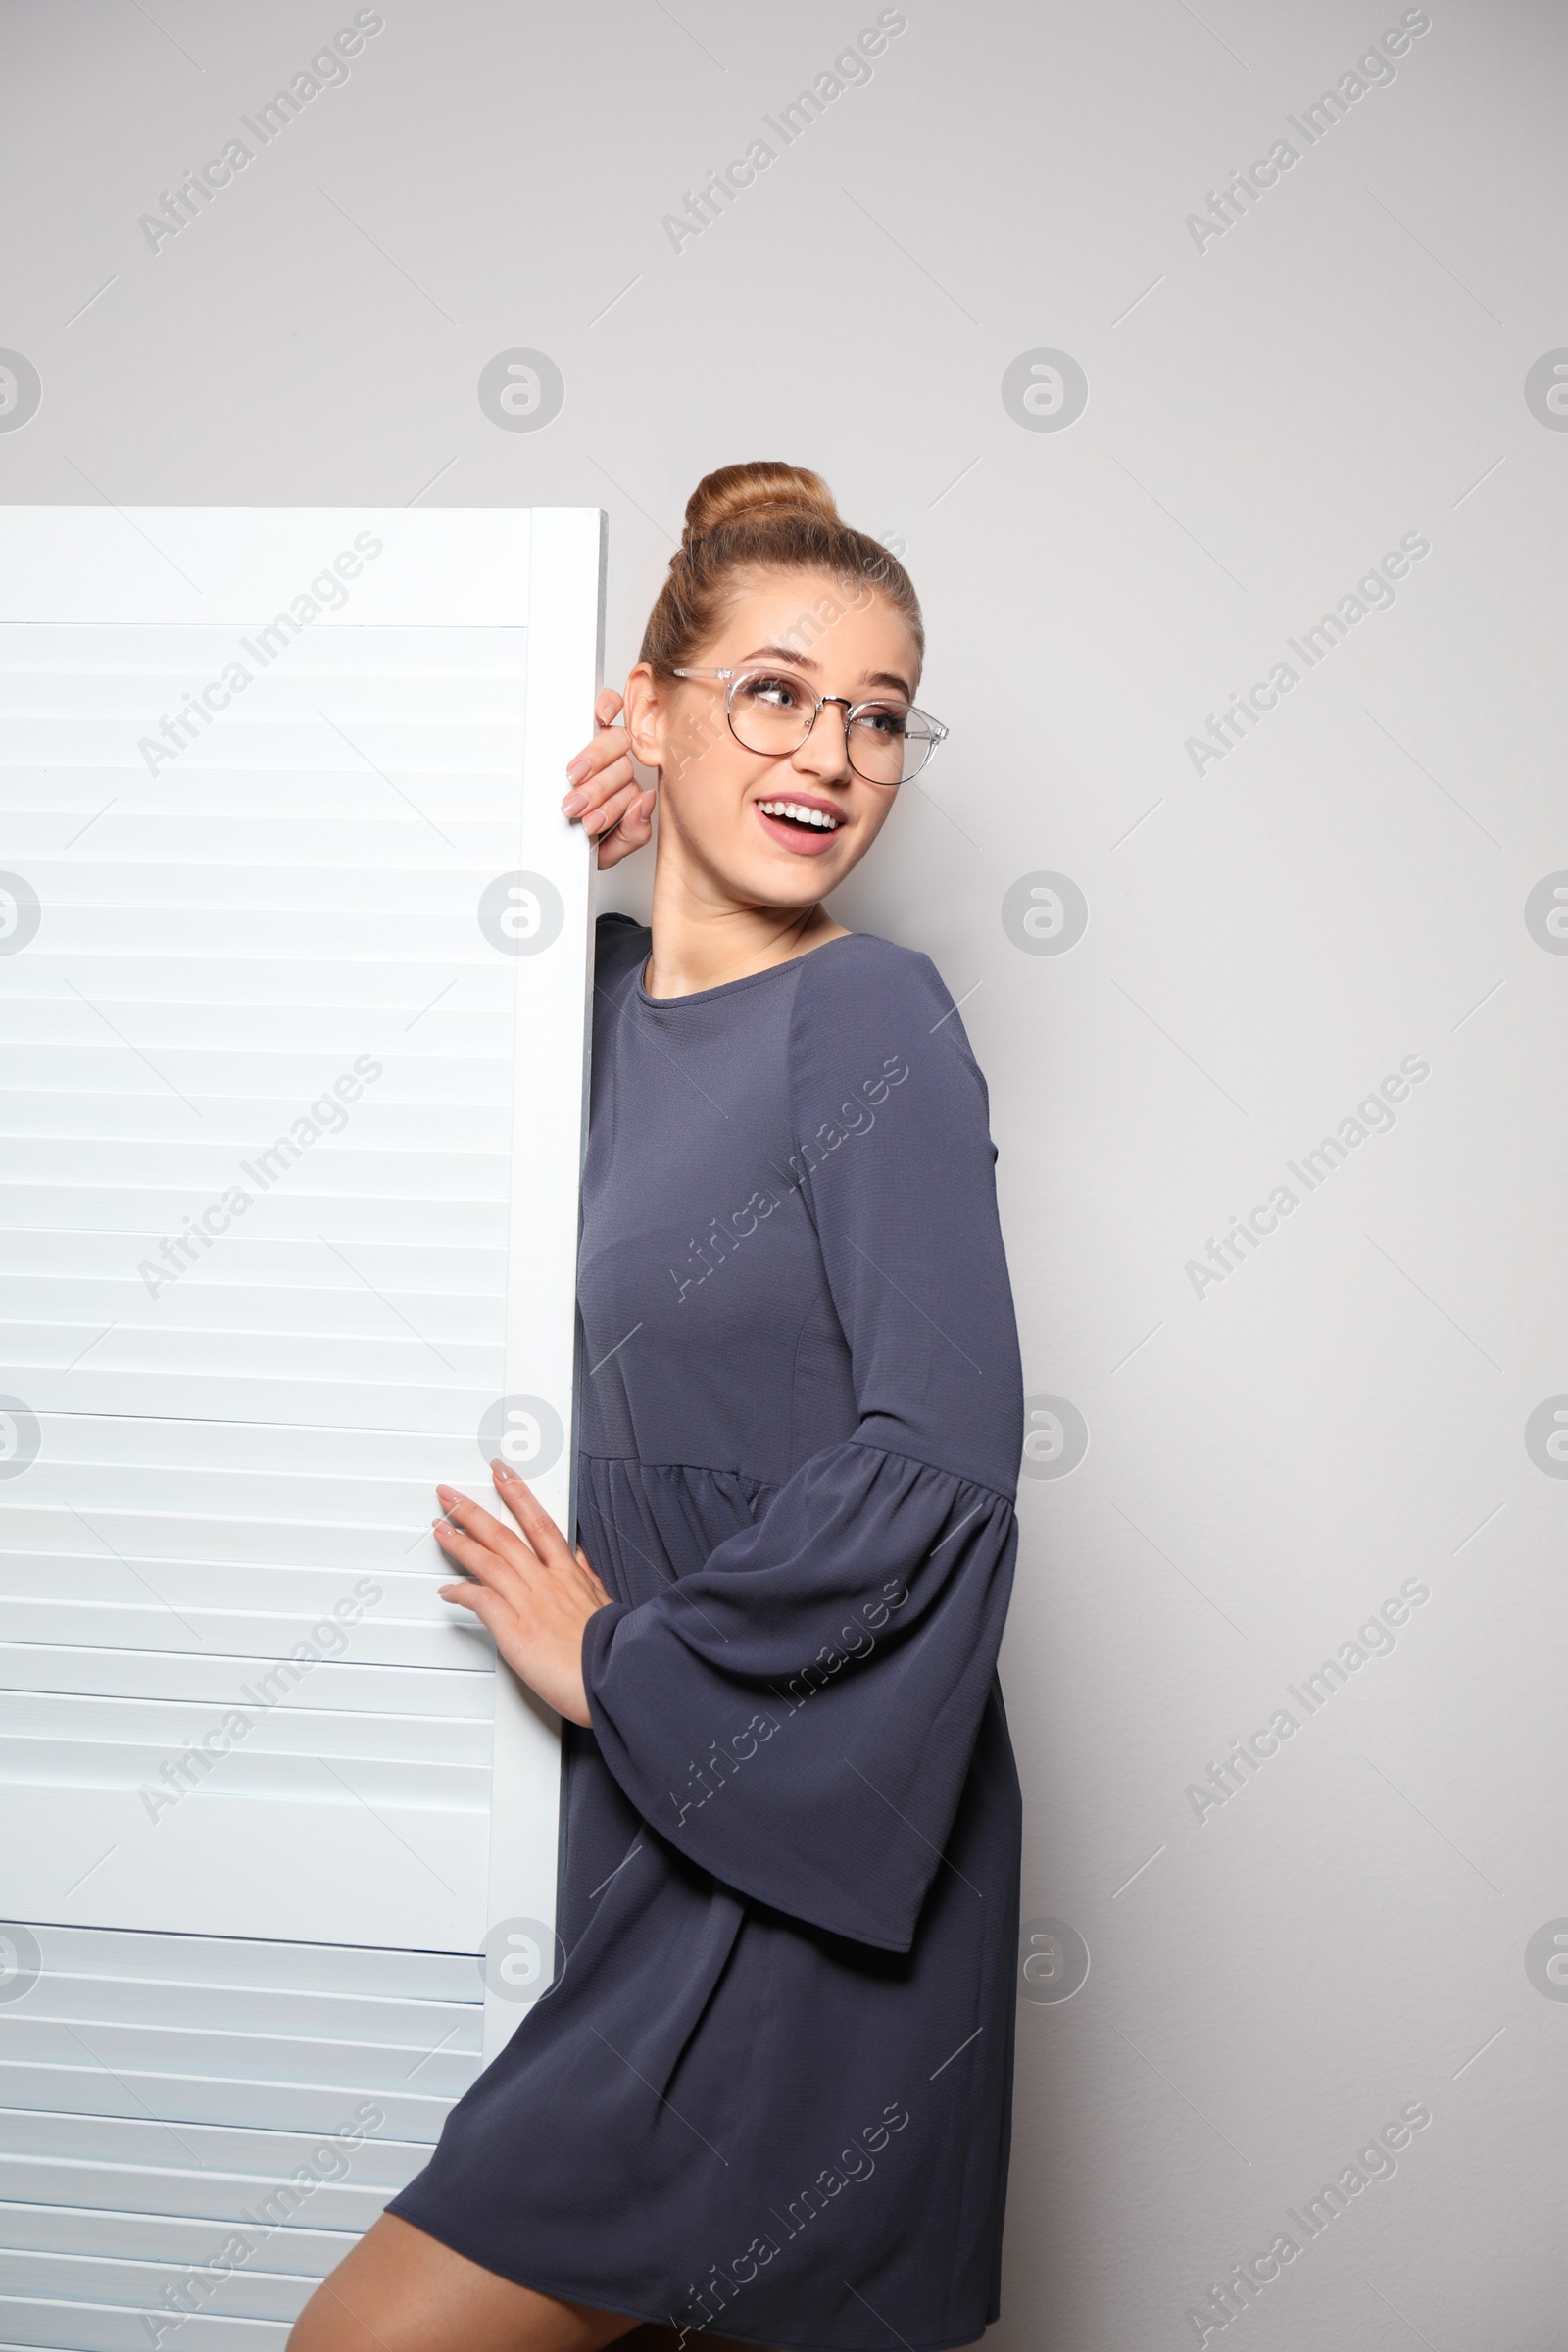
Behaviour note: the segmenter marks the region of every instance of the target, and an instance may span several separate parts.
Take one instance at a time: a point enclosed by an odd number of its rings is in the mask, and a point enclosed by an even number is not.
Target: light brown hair
[[[906,571],[885,546],[843,522],[828,485],[815,472],[778,461],[729,466],[703,477],[687,504],[683,537],[648,621],[638,659],[663,677],[689,662],[715,635],[726,606],[750,572],[823,572],[856,589],[856,603],[867,586],[882,593],[906,618],[923,662],[924,635],[919,603]]]

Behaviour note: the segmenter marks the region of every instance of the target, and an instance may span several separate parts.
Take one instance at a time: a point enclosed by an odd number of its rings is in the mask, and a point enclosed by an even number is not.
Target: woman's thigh
[[[290,2334],[288,2352],[594,2352],[641,2326],[634,2318],[559,2300],[504,2279],[395,2216],[383,2215],[315,2292]]]

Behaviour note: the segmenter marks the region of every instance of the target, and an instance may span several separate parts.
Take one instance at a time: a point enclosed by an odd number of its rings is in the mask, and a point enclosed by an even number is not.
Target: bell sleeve
[[[800,1193],[817,1237],[828,1294],[850,1354],[858,1421],[851,1434],[802,1462],[754,1523],[717,1544],[701,1569],[644,1604],[602,1607],[584,1628],[583,1669],[593,1730],[608,1767],[645,1821],[693,1862],[741,1893],[812,1925],[873,1946],[906,1952],[952,1827],[994,1679],[1018,1540],[1013,1509],[1022,1434],[1021,1377],[1011,1297],[998,1215],[986,1089],[949,992],[927,957],[865,936],[831,956],[803,957],[789,1040],[790,1111],[805,1175]]]

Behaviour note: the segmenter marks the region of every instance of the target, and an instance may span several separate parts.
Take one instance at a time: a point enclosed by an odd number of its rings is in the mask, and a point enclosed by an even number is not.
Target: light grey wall
[[[906,547],[931,629],[926,698],[954,735],[839,911],[936,956],[989,1074],[1030,1394],[1073,1408],[1039,1420],[1004,1676],[1029,1802],[1025,1912],[1037,1935],[1021,2008],[1004,2352],[1120,2352],[1200,2340],[1188,2310],[1284,2230],[1300,2251],[1210,2343],[1540,2352],[1560,2339],[1568,1986],[1547,1966],[1568,1908],[1559,1757],[1567,1441],[1539,1434],[1568,1388],[1562,1232],[1564,931],[1536,913],[1568,864],[1561,768],[1568,392],[1547,400],[1568,338],[1562,164],[1568,19],[1529,0],[1432,0],[1429,28],[1311,144],[1292,122],[1402,18],[1381,0],[945,6],[914,0],[871,71],[787,146],[763,125],[878,17],[869,0],[808,0],[786,12],[692,0],[568,9],[391,0],[350,72],[263,148],[239,126],[355,16],[347,1],[80,0],[3,10],[5,286],[0,339],[38,370],[38,413],[0,440],[0,499],[136,502],[603,502],[612,514],[612,674],[624,674],[693,482],[718,463],[778,454],[821,468],[851,518]],[[542,429],[501,429],[478,398],[486,365],[520,348],[548,355],[565,399]],[[1289,2219],[1411,2104],[1432,2118],[1316,2237]],[[257,152],[198,219],[161,239],[139,218],[238,131]],[[781,151],[718,219],[675,245],[663,216],[759,135]],[[1391,551],[1426,549],[1311,668],[1291,647]],[[1290,1170],[1404,1064],[1424,1074],[1312,1190]],[[1282,136],[1298,156],[1222,234],[1187,218]],[[1188,742],[1281,661],[1298,679],[1220,760]],[[1311,1712],[1290,1692],[1412,1587],[1423,1596]],[[1189,1265],[1283,1183],[1294,1210],[1201,1287]],[[1297,1727],[1221,1803],[1191,1791],[1282,1707]],[[1067,353],[1089,394],[1068,423],[1034,361]]]

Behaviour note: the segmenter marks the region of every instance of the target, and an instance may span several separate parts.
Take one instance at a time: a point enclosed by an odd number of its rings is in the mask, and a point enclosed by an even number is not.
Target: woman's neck
[[[643,984],[655,998],[679,997],[747,977],[796,957],[848,932],[818,902],[801,909],[740,905],[718,894],[693,888],[688,878],[664,858],[655,870],[652,921],[653,947]]]

